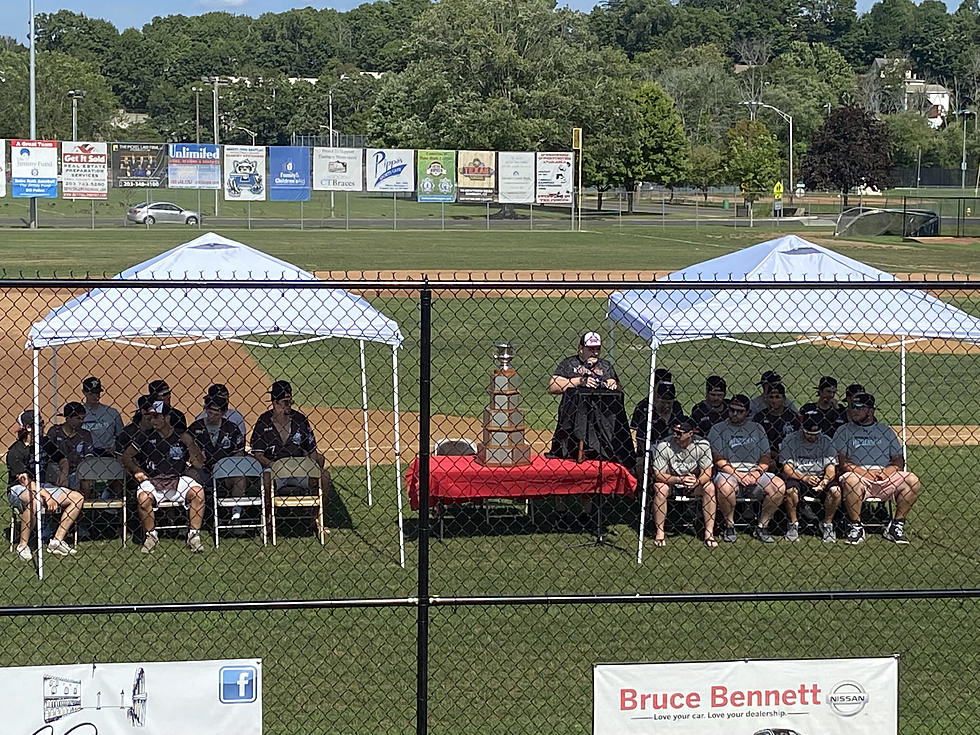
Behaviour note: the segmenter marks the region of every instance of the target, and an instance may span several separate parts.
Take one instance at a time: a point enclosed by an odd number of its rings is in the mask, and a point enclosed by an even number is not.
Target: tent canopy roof
[[[28,347],[40,348],[99,339],[121,341],[150,338],[230,339],[261,335],[351,338],[397,345],[403,339],[397,324],[360,297],[336,288],[285,288],[274,285],[278,281],[316,281],[314,274],[236,241],[210,232],[120,273],[113,279],[150,281],[211,280],[254,281],[255,287],[214,289],[159,287],[94,289],[53,310],[30,330]]]
[[[897,280],[894,276],[793,235],[773,239],[681,270],[659,280],[691,282],[691,289],[618,291],[609,298],[608,316],[654,345],[720,336],[776,333],[889,335],[936,338],[980,342],[980,320],[920,290],[830,289],[807,289],[803,282],[876,282]],[[723,289],[697,288],[698,281],[769,282],[801,281],[800,289]]]

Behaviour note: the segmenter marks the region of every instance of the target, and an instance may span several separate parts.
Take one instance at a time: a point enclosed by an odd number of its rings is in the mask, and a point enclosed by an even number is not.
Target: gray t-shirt
[[[686,449],[681,449],[673,438],[659,442],[656,446],[653,464],[653,471],[678,476],[690,474],[698,475],[705,470],[712,467],[711,449],[708,441],[695,437]]]
[[[232,408],[228,408],[225,413],[224,418],[234,424],[241,432],[243,436],[247,436],[245,420],[242,414],[238,411]],[[195,420],[202,420],[206,419],[207,415],[206,411],[203,411],[197,415]]]
[[[836,452],[845,455],[850,462],[866,469],[882,469],[889,464],[891,457],[902,455],[902,447],[894,430],[890,427],[876,421],[867,427],[850,422],[838,428],[833,437],[833,446]]]
[[[764,395],[760,395],[750,399],[749,417],[753,416],[759,412],[769,410]],[[799,413],[797,406],[792,400],[786,398],[784,404],[785,408],[788,409],[794,413]]]
[[[111,406],[101,404],[93,410],[86,405],[86,413],[81,427],[91,433],[93,447],[102,450],[114,450],[117,436],[122,432],[124,425],[119,412]]]
[[[715,424],[710,430],[708,438],[712,451],[726,458],[738,472],[749,472],[757,465],[760,458],[770,451],[770,443],[762,426],[752,421],[747,421],[738,427],[726,422]]]
[[[812,442],[806,442],[802,431],[797,431],[792,433],[784,439],[780,446],[779,454],[781,463],[790,465],[799,474],[822,477],[827,467],[836,464],[836,455],[831,438],[822,433]]]

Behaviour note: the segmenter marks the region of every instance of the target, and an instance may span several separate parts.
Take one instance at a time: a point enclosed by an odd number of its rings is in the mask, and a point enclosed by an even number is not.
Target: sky
[[[160,8],[151,2],[134,2],[130,0],[76,0],[67,3],[63,0],[35,0],[35,13],[53,13],[64,8],[90,17],[108,20],[121,30],[128,27],[140,27],[160,13]],[[343,11],[360,4],[364,0],[309,0],[305,2],[291,2],[287,0],[169,0],[165,5],[165,14],[195,15],[213,11],[221,11],[258,16],[265,12],[276,12],[313,5],[318,8],[330,7]],[[22,43],[26,43],[29,12],[29,0],[1,0],[0,5],[0,34],[12,36]],[[596,0],[559,0],[560,4],[582,11],[588,11],[596,4]],[[857,0],[858,12],[864,12],[872,5],[874,0]],[[951,11],[957,8],[961,0],[945,0]]]

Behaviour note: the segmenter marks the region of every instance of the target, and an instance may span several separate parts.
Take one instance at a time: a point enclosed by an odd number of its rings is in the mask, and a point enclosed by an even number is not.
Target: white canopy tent
[[[215,288],[133,287],[94,289],[65,303],[31,328],[27,348],[34,351],[34,415],[39,419],[39,351],[51,347],[54,391],[57,406],[57,346],[101,339],[125,345],[162,350],[221,340],[262,348],[290,347],[335,338],[355,339],[359,342],[364,449],[369,504],[373,502],[365,350],[366,341],[392,346],[392,376],[400,564],[405,565],[405,554],[401,480],[397,350],[403,339],[397,323],[380,313],[364,299],[339,288],[276,288],[275,282],[318,281],[313,274],[236,241],[210,232],[120,273],[113,280],[138,281],[253,281],[255,286]]]
[[[901,347],[901,410],[903,451],[906,443],[906,344],[926,339],[944,339],[980,343],[980,320],[918,289],[807,288],[807,283],[897,282],[894,276],[795,236],[784,236],[677,271],[660,280],[691,283],[691,289],[659,289],[615,292],[609,299],[607,315],[613,326],[619,323],[648,342],[651,349],[647,435],[649,443],[657,351],[662,345],[713,338],[771,349],[831,340],[866,347]],[[801,282],[801,288],[756,289],[721,289],[699,288],[696,283],[705,281],[760,282]],[[649,461],[644,463],[638,563],[642,562]],[[774,344],[761,343],[745,335],[786,334],[802,336]],[[883,344],[866,342],[852,335],[886,335],[898,339]]]

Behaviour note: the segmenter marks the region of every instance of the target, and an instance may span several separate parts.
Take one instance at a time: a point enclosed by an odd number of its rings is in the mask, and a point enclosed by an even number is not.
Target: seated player
[[[711,375],[705,379],[705,399],[694,406],[691,412],[691,418],[695,423],[699,432],[703,437],[707,437],[712,425],[726,421],[728,403],[726,399],[727,389],[726,381],[721,376]]]
[[[919,496],[921,486],[919,478],[906,470],[902,447],[893,428],[875,421],[875,396],[861,392],[853,397],[852,419],[835,433],[833,440],[841,471],[840,482],[843,502],[850,524],[846,541],[850,544],[860,544],[865,538],[865,531],[859,517],[864,499],[871,497],[896,501],[895,514],[883,533],[885,538],[897,544],[909,544],[905,529],[907,515]]]
[[[753,416],[766,409],[766,397],[770,387],[774,384],[784,384],[780,374],[771,370],[762,372],[760,380],[757,385],[761,386],[761,390],[760,395],[751,399],[750,406],[749,415]],[[795,413],[799,412],[796,406],[792,400],[787,399],[786,406]]]
[[[862,384],[854,383],[847,386],[845,390],[845,414],[846,422],[853,421],[854,405],[854,397],[859,394],[868,392]]]
[[[48,430],[47,436],[57,447],[61,456],[68,460],[67,471],[60,471],[57,485],[81,491],[84,498],[91,498],[94,485],[94,481],[79,481],[77,477],[78,467],[85,458],[94,455],[91,433],[82,427],[86,412],[82,403],[69,401],[63,408],[64,423],[53,426]]]
[[[836,429],[848,422],[845,407],[836,401],[836,394],[838,387],[838,383],[836,379],[830,376],[824,376],[819,379],[817,390],[818,401],[804,404],[800,410],[801,416],[813,415],[819,423],[821,430],[827,437],[832,437]]]
[[[138,435],[152,430],[151,419],[148,411],[153,402],[152,396],[144,395],[137,400],[137,408],[130,423],[126,425],[116,438],[115,451],[115,456],[120,459],[128,446],[133,443]]]
[[[100,403],[103,389],[100,378],[90,376],[82,381],[82,391],[84,398],[85,415],[82,427],[91,433],[94,456],[109,457],[113,456],[116,439],[124,427],[120,414],[114,407]]]
[[[804,413],[801,429],[785,438],[780,449],[782,474],[786,487],[786,503],[788,512],[791,503],[794,507],[802,502],[803,495],[815,495],[823,506],[824,516],[819,525],[822,541],[829,543],[837,541],[833,520],[841,498],[841,490],[835,483],[836,473],[836,456],[831,439],[822,431],[823,426],[816,415]],[[791,524],[786,534],[786,540],[795,541],[799,534],[798,524]]]
[[[171,408],[161,400],[155,399],[147,410],[151,426],[150,431],[137,434],[122,456],[123,464],[139,484],[137,494],[138,514],[145,533],[142,553],[150,553],[158,546],[159,539],[155,526],[155,507],[162,501],[181,501],[188,510],[188,526],[187,545],[195,554],[204,551],[200,536],[204,512],[205,495],[199,482],[188,475],[188,464],[199,470],[203,467],[204,457],[188,432],[177,432],[170,418]]]
[[[655,385],[650,440],[650,449],[653,450],[660,441],[670,438],[671,433],[671,427],[684,417],[683,411],[676,399],[674,384],[665,381]],[[642,459],[644,448],[646,444],[646,433],[649,401],[645,396],[636,406],[632,415],[630,426],[636,433],[636,445],[638,458]],[[637,473],[641,474],[643,470],[642,463],[637,462]]]
[[[237,410],[229,406],[224,413],[224,418],[237,426],[243,437],[247,436],[246,426],[244,416]],[[227,388],[224,384],[216,383],[209,387],[204,398],[205,402],[209,396],[216,396],[223,397],[227,403],[230,403],[230,394]],[[204,410],[195,417],[195,421],[205,419],[208,411]]]
[[[29,409],[22,412],[18,418],[17,440],[8,448],[5,460],[8,472],[8,499],[10,506],[21,513],[21,523],[16,552],[23,560],[31,560],[33,556],[30,546],[30,537],[36,521],[35,510],[36,497],[39,493],[42,512],[61,512],[60,522],[47,547],[48,551],[57,555],[73,555],[78,552],[65,541],[68,533],[80,514],[83,506],[83,498],[80,493],[65,487],[36,481],[36,466],[45,467],[49,461],[58,463],[62,476],[67,475],[68,461],[50,439],[43,437],[40,442],[40,456],[35,458],[34,411]],[[43,430],[44,424],[42,420],[39,427]]]
[[[713,426],[708,437],[716,470],[714,479],[718,507],[725,520],[722,541],[736,543],[734,512],[737,499],[744,498],[763,501],[761,513],[752,533],[754,537],[764,543],[775,542],[768,527],[773,514],[783,501],[785,490],[784,482],[768,470],[773,461],[768,438],[760,425],[748,420],[749,398],[739,393],[729,400],[729,416],[727,421]]]
[[[778,455],[780,445],[784,438],[799,428],[799,420],[797,414],[786,406],[785,387],[780,383],[775,383],[770,385],[766,393],[766,408],[753,416],[753,421],[763,427],[769,440],[773,458]]]
[[[695,435],[695,423],[689,417],[681,416],[671,425],[671,437],[656,444],[653,463],[654,484],[653,513],[655,528],[654,546],[665,546],[665,523],[668,498],[676,494],[692,495],[701,498],[704,523],[704,545],[709,548],[718,547],[713,532],[716,512],[715,487],[710,478],[713,465],[709,441]]]
[[[210,477],[216,462],[227,457],[244,456],[245,440],[237,425],[227,417],[227,398],[217,393],[206,396],[204,401],[205,417],[194,421],[188,428],[188,432],[201,451],[204,457],[204,466],[199,478],[203,486],[211,486]],[[245,480],[241,477],[225,478],[224,483],[229,490],[232,497],[239,498],[245,494]],[[231,520],[240,520],[242,512],[241,505],[232,506]]]

